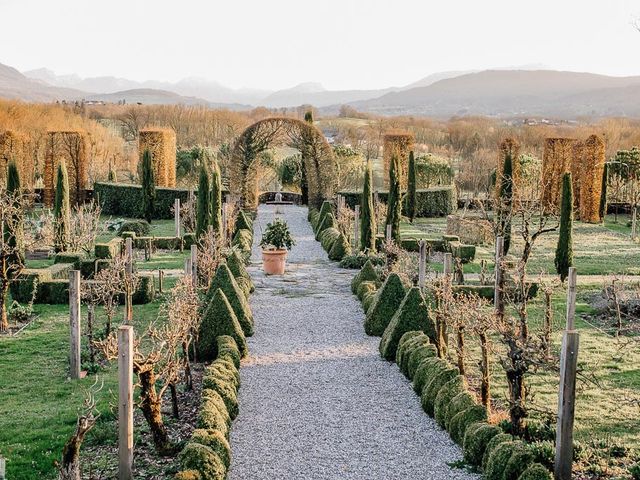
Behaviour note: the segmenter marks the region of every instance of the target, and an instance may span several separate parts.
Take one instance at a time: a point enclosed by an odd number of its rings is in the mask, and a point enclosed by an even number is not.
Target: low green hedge
[[[151,225],[145,220],[129,220],[122,222],[117,232],[119,236],[124,237],[124,234],[129,232],[134,234],[139,237],[147,235],[151,232]]]
[[[80,262],[82,261],[85,256],[84,253],[78,252],[60,252],[55,255],[54,260],[54,264],[62,263],[67,264],[72,264],[74,269],[76,269],[80,266]]]
[[[456,375],[439,389],[434,402],[434,418],[440,427],[444,428],[448,425],[450,420],[449,413],[449,406],[453,398],[465,391],[465,381],[464,377],[460,375]]]
[[[459,258],[462,263],[468,263],[474,260],[476,253],[476,246],[472,245],[465,245],[458,241],[449,242],[449,247],[454,258]]]
[[[115,258],[121,251],[123,247],[123,238],[116,237],[105,243],[96,243],[94,247],[94,254],[97,259],[108,259]]]
[[[473,405],[451,417],[448,423],[448,430],[451,437],[454,441],[460,445],[462,445],[467,428],[474,423],[487,420],[487,412],[484,406],[478,405]]]
[[[457,210],[457,195],[454,186],[444,186],[425,189],[419,189],[416,193],[416,217],[439,217],[446,216]],[[362,194],[361,192],[339,192],[345,199],[346,204],[351,208],[353,208],[360,203]],[[388,192],[379,190],[378,195],[380,200],[386,203],[388,196]],[[403,211],[405,206],[403,201]]]
[[[421,394],[421,404],[426,413],[433,417],[435,412],[435,404],[436,398],[440,390],[447,383],[459,374],[457,368],[448,366],[441,370],[434,375],[431,380],[426,382]]]
[[[464,459],[468,464],[477,466],[481,465],[483,456],[488,444],[493,437],[502,433],[501,429],[495,425],[491,425],[485,422],[475,423],[476,427],[470,426],[465,434],[463,445],[463,449]]]

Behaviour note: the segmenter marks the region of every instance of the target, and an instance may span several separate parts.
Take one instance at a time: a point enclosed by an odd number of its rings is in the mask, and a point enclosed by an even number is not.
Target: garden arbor
[[[254,211],[258,205],[258,160],[261,153],[275,145],[285,145],[299,150],[306,170],[309,204],[319,208],[323,200],[332,197],[337,187],[336,162],[331,148],[321,132],[314,126],[306,122],[291,118],[275,117],[261,120],[247,127],[235,142],[230,169],[230,192],[238,198],[243,208]]]

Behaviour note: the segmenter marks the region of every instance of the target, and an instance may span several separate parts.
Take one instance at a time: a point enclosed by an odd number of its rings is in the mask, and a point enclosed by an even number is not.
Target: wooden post
[[[386,227],[386,238],[385,236],[386,241],[391,241],[392,227],[392,225],[391,224],[387,224]]]
[[[444,256],[443,268],[443,272],[445,276],[451,276],[453,272],[453,258],[451,253],[445,253]]]
[[[632,212],[631,233],[631,238],[634,242],[635,241],[637,237],[637,207],[633,205]]]
[[[80,379],[81,357],[80,352],[81,348],[80,305],[80,271],[76,270],[71,270],[69,274],[69,303],[70,325],[70,375],[72,379]]]
[[[222,226],[222,238],[224,239],[224,243],[226,244],[227,234],[227,204],[225,201],[222,205],[222,212],[221,216]]]
[[[502,264],[504,248],[504,238],[501,236],[497,236],[495,244],[495,273],[494,296],[494,309],[501,314],[504,310],[502,290]]]
[[[420,289],[424,289],[425,285],[426,269],[426,244],[425,240],[420,240],[419,245],[419,279],[418,284]]]
[[[197,260],[198,262],[197,254],[198,252],[197,245],[192,245],[191,248],[191,256],[190,258],[191,262],[191,267],[192,283],[194,287],[197,287],[197,271],[198,265]]]
[[[119,398],[118,418],[119,440],[118,446],[119,454],[119,480],[133,480],[133,474],[132,468],[133,464],[133,342],[134,332],[132,326],[120,326],[118,330],[118,364]]]
[[[164,274],[164,270],[159,270],[158,273],[158,285],[159,293],[163,293],[163,288]]]
[[[180,222],[181,224],[180,200],[178,197],[174,200],[174,214],[175,232],[175,236],[178,238],[182,237],[181,236],[181,227]]]
[[[133,251],[132,238],[125,238],[125,245],[126,279],[125,308],[124,323],[129,325],[132,321],[132,293],[131,289],[133,270]]]
[[[579,344],[579,334],[575,329],[575,308],[577,275],[574,267],[569,267],[568,280],[566,329],[563,336],[560,364],[560,378],[558,402],[558,411],[556,441],[556,452],[554,473],[556,480],[571,480],[571,476],[573,457],[573,430],[575,407],[575,396],[577,361]]]
[[[359,250],[360,218],[360,206],[356,204],[355,208],[354,225],[354,245],[356,250]]]
[[[185,263],[184,272],[185,276],[191,276],[192,272],[191,263],[191,258],[187,258],[185,259]]]

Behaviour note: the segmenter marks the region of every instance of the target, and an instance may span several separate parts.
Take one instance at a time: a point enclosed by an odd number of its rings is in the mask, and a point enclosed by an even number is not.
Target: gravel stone
[[[255,335],[247,339],[250,355],[242,361],[241,372],[242,387],[239,392],[240,413],[231,429],[232,463],[228,478],[232,480],[329,479],[343,480],[448,479],[477,479],[481,476],[447,465],[462,459],[461,451],[440,427],[422,411],[419,399],[395,364],[383,360],[378,353],[378,338],[364,335],[364,315],[358,301],[350,292],[350,282],[355,271],[340,269],[336,263],[330,262],[314,236],[306,217],[307,208],[284,206],[284,217],[298,243],[289,254],[286,274],[281,277],[265,277],[261,270],[259,242],[263,230],[274,217],[274,207],[262,205],[256,220],[252,263],[249,269],[257,287],[251,301],[255,322]]]

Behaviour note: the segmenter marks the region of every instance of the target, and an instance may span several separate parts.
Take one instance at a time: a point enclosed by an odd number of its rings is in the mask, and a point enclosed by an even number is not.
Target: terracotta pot
[[[263,265],[263,269],[266,275],[283,275],[285,271],[285,267],[287,255],[287,249],[281,249],[279,250],[262,250]]]

